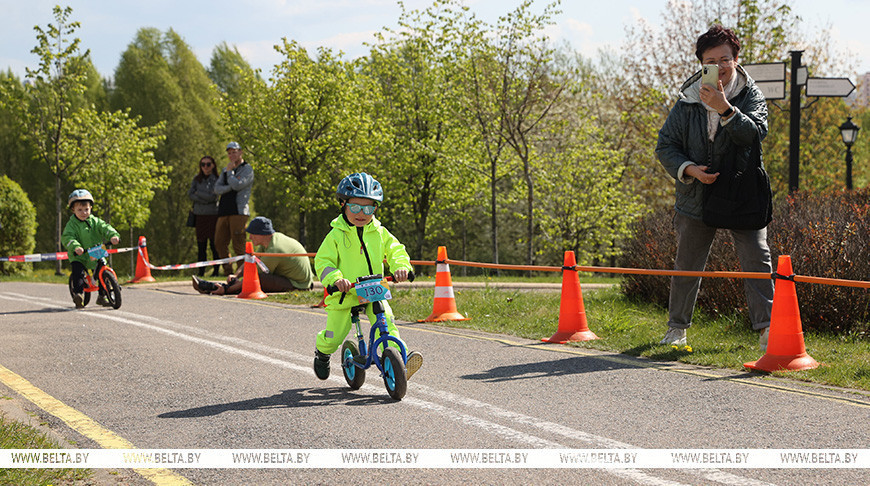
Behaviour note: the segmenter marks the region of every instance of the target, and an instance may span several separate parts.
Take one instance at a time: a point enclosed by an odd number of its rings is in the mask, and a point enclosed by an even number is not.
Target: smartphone
[[[706,65],[702,65],[702,71],[701,82],[712,87],[717,88],[718,86],[718,79],[719,75],[718,70],[718,65],[708,65],[704,64]]]

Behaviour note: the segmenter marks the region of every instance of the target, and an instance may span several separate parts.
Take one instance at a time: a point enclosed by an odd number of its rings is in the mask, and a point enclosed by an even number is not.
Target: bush
[[[35,208],[19,184],[4,175],[0,179],[0,256],[5,257],[33,253],[35,246],[35,235],[37,226]],[[0,274],[7,275],[25,273],[31,269],[32,263],[21,263],[1,262],[0,267]]]
[[[768,229],[768,237],[775,271],[778,255],[790,255],[794,272],[799,275],[863,281],[870,279],[870,189],[850,192],[832,192],[820,194],[800,192],[777,205],[773,221]],[[870,292],[866,289],[816,284],[796,283],[803,330],[846,332],[866,329],[870,323]],[[673,210],[669,208],[654,212],[636,223],[634,237],[626,245],[621,265],[632,268],[673,269],[676,248],[676,236],[672,224]],[[708,278],[703,280],[696,307],[715,314],[738,312],[748,321],[742,281],[736,279]],[[624,279],[623,292],[627,295],[667,307],[670,277],[629,275]],[[706,269],[710,271],[741,271],[729,231],[719,231],[716,236]]]
[[[0,256],[6,257],[31,253],[36,246],[36,210],[27,195],[16,182],[4,175],[0,179]],[[0,267],[0,275],[11,275],[30,272],[32,264],[28,263],[1,262]]]
[[[870,280],[870,188],[846,193],[841,191],[824,193],[798,192],[779,207],[769,238],[772,253],[779,255],[790,255],[794,272],[800,275],[863,281]],[[804,283],[796,284],[803,328],[809,329],[846,332],[866,329],[870,323],[870,293],[868,289]]]

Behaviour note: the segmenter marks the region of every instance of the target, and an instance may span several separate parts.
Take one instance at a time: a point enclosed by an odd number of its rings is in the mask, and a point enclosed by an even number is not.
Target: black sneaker
[[[314,364],[313,365],[315,373],[318,378],[322,380],[326,380],[329,376],[330,372],[330,366],[329,362],[330,358],[330,355],[325,354],[316,349],[315,352]]]
[[[74,293],[72,297],[75,305],[76,309],[80,309],[85,307],[84,302],[84,298],[83,293]]]
[[[196,276],[192,276],[192,280],[194,289],[200,293],[205,294],[210,293],[218,288],[218,285],[212,282],[204,280]]]
[[[99,294],[96,303],[101,306],[108,307],[112,305],[104,294]]]

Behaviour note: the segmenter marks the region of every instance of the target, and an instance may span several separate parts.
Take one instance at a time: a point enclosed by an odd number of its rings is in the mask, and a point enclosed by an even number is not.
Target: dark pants
[[[701,221],[676,213],[674,219],[674,224],[678,239],[675,270],[699,271],[704,270],[717,229],[707,226]],[[771,258],[767,240],[767,229],[758,230],[728,230],[731,234],[742,272],[772,273]],[[671,280],[669,307],[669,327],[685,329],[691,326],[694,308],[701,282],[701,277],[681,277],[673,276]],[[774,287],[773,280],[744,279],[744,285],[750,319],[753,330],[761,330],[770,326]]]
[[[76,293],[82,293],[86,285],[85,283],[86,267],[81,263],[77,261],[71,261],[71,274],[73,285],[73,291]]]
[[[261,290],[267,293],[285,292],[293,290],[309,290],[296,288],[290,280],[282,276],[264,273],[258,269],[258,274]],[[226,289],[226,294],[240,294],[243,287],[243,278],[237,281]]]
[[[212,260],[218,260],[219,258],[214,238],[197,242],[198,252],[197,261],[202,262],[207,260],[207,248],[210,242],[212,253]],[[198,276],[204,276],[207,267],[198,267]],[[219,266],[215,265],[214,267],[213,276],[217,276],[219,273]]]
[[[71,261],[71,274],[73,282],[73,291],[76,293],[83,293],[86,286],[86,282],[85,280],[87,272],[86,266],[77,261]],[[99,295],[105,295],[104,289],[100,285],[99,292]]]
[[[206,261],[207,257],[207,246],[210,241],[212,252],[212,259],[216,260],[220,258],[217,249],[215,240],[216,226],[218,215],[196,215],[196,236],[198,248],[198,262]],[[198,275],[203,276],[207,267],[200,267],[198,270]],[[219,274],[219,267],[215,265],[213,275],[216,276]]]

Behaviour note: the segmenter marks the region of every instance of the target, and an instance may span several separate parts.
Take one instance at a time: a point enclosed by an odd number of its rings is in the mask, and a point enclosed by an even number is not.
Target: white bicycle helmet
[[[69,196],[68,203],[68,207],[71,209],[74,202],[79,201],[89,201],[93,207],[94,201],[93,197],[90,192],[84,189],[75,189]]]

